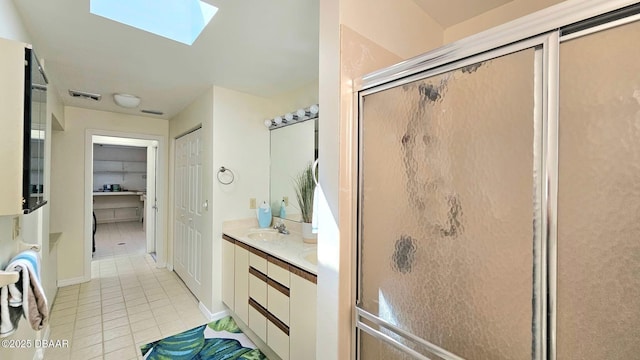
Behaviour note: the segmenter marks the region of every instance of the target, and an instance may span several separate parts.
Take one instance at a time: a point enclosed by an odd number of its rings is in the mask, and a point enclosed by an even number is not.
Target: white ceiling
[[[495,8],[510,2],[514,0],[448,0],[444,1],[440,0],[414,0],[420,7],[445,29],[449,27],[474,17]]]
[[[157,110],[164,112],[160,118],[171,118],[212,85],[216,85],[264,97],[271,97],[294,90],[318,80],[319,0],[204,0],[220,9],[193,45],[189,46],[94,15],[89,12],[89,0],[13,0],[33,40],[34,48],[39,57],[44,58],[46,73],[58,89],[66,105],[141,115],[140,109]],[[445,28],[478,15],[513,0],[413,0],[428,14]],[[142,100],[140,107],[132,110],[119,107],[114,103],[112,95],[118,92],[138,95]],[[70,89],[102,94],[103,98],[99,103],[68,96]]]
[[[191,47],[89,13],[89,0],[13,0],[33,40],[34,48],[39,57],[45,59],[45,71],[58,89],[66,105],[141,115],[140,109],[159,110],[166,114],[160,118],[171,118],[213,84],[224,87],[265,97],[271,97],[306,85],[318,79],[318,37],[319,27],[318,0],[204,0],[220,9]],[[115,106],[112,95],[117,92],[135,94],[143,99],[139,109],[129,110]],[[104,98],[97,103],[68,96],[67,89],[72,89],[102,94]]]

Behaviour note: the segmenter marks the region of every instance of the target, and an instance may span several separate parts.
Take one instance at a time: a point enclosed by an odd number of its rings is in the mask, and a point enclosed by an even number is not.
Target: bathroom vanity
[[[286,236],[271,229],[257,229],[245,226],[233,227],[225,227],[222,234],[223,263],[222,300],[233,313],[235,318],[248,327],[254,335],[282,359],[315,359],[317,272],[317,246],[303,243],[301,235],[293,231]]]

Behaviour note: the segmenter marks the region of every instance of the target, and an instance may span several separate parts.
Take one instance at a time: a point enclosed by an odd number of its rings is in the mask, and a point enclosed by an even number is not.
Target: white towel
[[[0,290],[0,337],[4,337],[11,334],[16,330],[20,316],[23,315],[30,323],[33,330],[41,330],[48,319],[48,306],[44,291],[40,282],[40,257],[38,253],[31,250],[27,250],[22,252],[13,258],[5,270],[8,271],[16,271],[20,273],[20,278],[16,284],[11,284],[4,287]]]
[[[320,186],[318,183],[315,187],[313,199],[312,223],[312,233],[318,233],[318,222],[319,204],[321,193]]]

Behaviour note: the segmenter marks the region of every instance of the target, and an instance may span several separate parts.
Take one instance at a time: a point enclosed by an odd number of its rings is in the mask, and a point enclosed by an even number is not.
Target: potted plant
[[[299,208],[300,208],[302,219],[302,236],[304,241],[308,243],[312,243],[316,242],[317,234],[312,233],[312,225],[314,194],[316,183],[314,180],[313,168],[312,164],[308,164],[294,179],[294,187]]]

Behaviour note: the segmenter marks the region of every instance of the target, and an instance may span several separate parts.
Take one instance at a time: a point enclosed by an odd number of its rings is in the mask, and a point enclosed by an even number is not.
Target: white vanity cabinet
[[[289,311],[290,321],[290,359],[310,359],[315,358],[316,350],[316,336],[317,282],[317,278],[315,275],[291,266],[290,287],[290,307]]]
[[[316,275],[246,244],[227,235],[223,235],[223,301],[253,332],[262,341],[283,360],[296,359],[315,359],[316,325]]]
[[[236,242],[235,247],[235,252],[234,257],[235,261],[234,268],[234,311],[241,320],[247,325],[249,321],[248,313],[249,307],[248,299],[249,297],[249,255],[248,246],[240,242]]]
[[[2,169],[0,177],[0,216],[19,214],[23,212],[23,154],[24,116],[25,54],[25,44],[0,38],[0,117],[2,124],[2,131],[0,131],[0,169]]]
[[[235,287],[234,285],[235,281],[235,272],[234,268],[235,264],[235,244],[233,240],[223,236],[222,247],[222,301],[229,309],[234,310],[235,308],[234,297]]]

